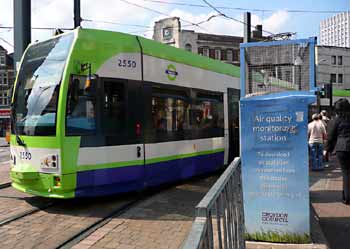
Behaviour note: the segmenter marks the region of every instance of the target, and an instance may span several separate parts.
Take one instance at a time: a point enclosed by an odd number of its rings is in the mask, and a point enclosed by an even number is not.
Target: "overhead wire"
[[[15,46],[3,38],[1,36],[0,39],[1,40],[7,44],[8,45],[12,47],[13,47]]]
[[[245,23],[245,22],[230,16],[229,16],[222,12],[216,7],[210,3],[206,0],[201,0],[205,3],[211,8],[216,11],[219,15],[224,17],[228,19],[230,19],[234,21],[242,24],[247,25],[247,23]],[[275,34],[271,32],[266,30],[262,30],[262,31],[271,35],[275,35]],[[252,24],[251,27],[254,27]]]
[[[31,27],[31,29],[38,30],[52,30],[56,29],[67,30],[73,30],[73,28],[68,28],[52,27]],[[0,26],[0,29],[11,29],[11,30],[15,28],[12,26]]]
[[[332,14],[341,13],[349,10],[308,10],[288,9],[283,9],[283,11],[293,13],[305,13]],[[193,4],[182,2],[171,2],[159,0],[142,0],[145,2],[149,2],[162,4],[171,5],[184,6],[191,7],[206,8],[210,8],[209,6],[200,4]],[[279,11],[276,9],[268,9],[248,8],[233,7],[225,6],[218,6],[215,8],[225,10],[250,11],[255,12],[272,12]]]
[[[162,28],[160,28],[158,29],[139,30],[130,32],[132,34],[147,33],[147,32],[156,31],[162,30]],[[220,14],[214,14],[216,15],[212,15],[206,19],[202,21],[196,23],[196,25],[200,25],[202,24],[210,21],[214,18],[221,16]],[[187,25],[182,25],[182,27],[188,27],[193,26],[195,25],[189,24],[185,24]],[[172,28],[173,29],[177,27],[166,27],[168,28]],[[153,27],[148,27],[151,28]]]
[[[155,13],[169,17],[173,17],[168,14],[155,9],[147,8],[149,7],[144,6],[134,3],[130,2],[126,0],[118,0],[125,3],[131,5],[147,10]],[[186,20],[182,18],[181,17],[181,21],[185,22],[186,23],[191,24],[191,26],[196,26],[201,29],[207,31],[206,29],[195,23],[191,21]]]
[[[123,23],[112,21],[107,21],[91,19],[82,18],[82,21],[89,22],[93,22],[109,24],[116,25],[125,26],[136,27],[151,28],[150,26],[134,24]]]

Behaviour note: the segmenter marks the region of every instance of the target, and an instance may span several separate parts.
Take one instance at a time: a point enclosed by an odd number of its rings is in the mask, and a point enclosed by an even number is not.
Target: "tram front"
[[[52,39],[30,45],[23,56],[19,72],[18,72],[11,103],[12,107],[11,124],[11,170],[10,174],[12,181],[12,186],[19,190],[41,196],[61,198],[69,198],[74,197],[74,176],[62,176],[62,153],[61,148],[64,134],[61,132],[59,119],[62,118],[58,110],[63,109],[65,105],[61,106],[65,98],[59,94],[64,92],[64,86],[63,81],[69,55],[74,39],[74,32],[63,34]]]

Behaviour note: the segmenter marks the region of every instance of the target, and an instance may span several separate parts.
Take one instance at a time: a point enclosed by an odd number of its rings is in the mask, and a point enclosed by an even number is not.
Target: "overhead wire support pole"
[[[20,61],[23,54],[25,50],[31,41],[31,0],[13,0],[14,8],[14,68],[17,72],[17,66]]]
[[[81,25],[82,18],[81,17],[81,9],[80,0],[74,0],[74,28],[80,27]]]
[[[246,43],[251,41],[251,13],[249,12],[245,12],[244,15],[244,41],[242,42]]]

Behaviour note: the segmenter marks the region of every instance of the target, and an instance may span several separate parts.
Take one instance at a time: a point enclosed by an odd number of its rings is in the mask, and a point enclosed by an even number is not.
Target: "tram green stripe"
[[[144,164],[144,160],[132,160],[134,161],[116,162],[108,163],[104,164],[90,165],[79,165],[77,166],[78,170],[77,171],[79,172],[84,171],[101,169],[112,168],[124,167],[131,166],[139,166]]]
[[[175,155],[166,157],[154,158],[146,160],[146,164],[151,164],[161,162],[174,160],[179,159],[187,158],[197,156],[212,154],[222,152],[225,150],[222,148],[218,149],[212,150],[198,152],[186,154]]]
[[[104,164],[92,165],[79,165],[77,166],[78,170],[76,171],[81,172],[91,170],[105,169],[110,168],[114,168],[132,166],[140,166],[144,164],[144,160],[135,160],[133,161],[117,162]],[[221,152],[224,152],[224,148],[220,148],[220,149],[211,150],[192,153],[176,155],[164,157],[155,158],[146,160],[146,164],[150,164],[168,161],[179,159],[187,158],[197,156],[213,154]]]

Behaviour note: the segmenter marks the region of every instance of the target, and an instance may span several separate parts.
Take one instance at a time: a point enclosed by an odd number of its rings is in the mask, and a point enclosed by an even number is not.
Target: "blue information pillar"
[[[290,51],[297,51],[293,56],[286,52],[290,47],[285,48],[281,42],[273,42],[270,52],[267,48],[255,49],[254,45],[241,44],[241,53],[248,62],[243,60],[241,75],[243,93],[240,100],[241,140],[241,156],[246,235],[248,240],[254,240],[275,242],[306,243],[310,242],[309,204],[308,145],[307,140],[308,106],[316,101],[314,82],[308,83],[314,73],[313,66],[309,57],[313,55],[303,39],[302,45]],[[255,59],[263,49],[266,49],[265,56],[278,56],[275,58],[269,58]],[[290,62],[283,59],[284,53],[288,54]],[[305,63],[307,57],[307,68],[301,67],[301,63]],[[247,46],[253,50],[242,51]]]
[[[307,134],[308,114],[308,104],[315,102],[315,97],[304,95],[274,94],[276,95],[253,97],[241,100],[241,118],[242,122],[241,135],[241,153],[243,176],[244,205],[246,228],[248,237],[255,240],[290,242],[307,242],[309,237],[309,191]]]

